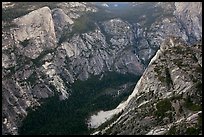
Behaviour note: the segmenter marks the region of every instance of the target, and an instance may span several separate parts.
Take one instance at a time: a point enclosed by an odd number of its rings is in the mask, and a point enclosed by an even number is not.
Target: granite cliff
[[[125,103],[124,109],[120,109],[121,103],[117,108],[121,110],[115,114],[112,119],[100,126],[93,134],[105,134],[128,135],[194,135],[202,134],[202,47],[201,43],[191,46],[187,46],[184,41],[176,37],[170,37],[160,48],[152,59],[149,65],[138,82],[133,92]]]
[[[123,74],[131,74],[137,76],[141,76],[144,72],[150,61],[162,44],[169,35],[181,37],[184,39],[185,43],[190,44],[194,43],[202,38],[202,3],[170,3],[167,7],[160,3],[151,3],[146,7],[145,3],[137,4],[138,8],[148,8],[153,14],[148,13],[144,15],[135,15],[130,17],[141,18],[141,20],[132,22],[121,17],[110,17],[100,21],[96,20],[92,21],[94,27],[90,26],[86,26],[89,22],[84,26],[85,21],[80,21],[89,15],[100,15],[101,9],[93,4],[81,2],[46,3],[30,2],[23,3],[7,2],[2,4],[3,15],[2,22],[2,104],[2,126],[3,134],[18,134],[18,129],[21,124],[22,120],[26,117],[28,108],[34,108],[41,105],[42,98],[48,98],[57,94],[60,100],[69,99],[72,93],[69,87],[77,80],[86,80],[94,75],[101,75],[101,77],[108,72],[117,72]],[[196,58],[200,65],[202,61],[196,54]],[[156,16],[154,20],[147,18],[152,15]],[[101,12],[109,14],[106,10]],[[20,7],[26,7],[23,11]],[[166,12],[166,8],[171,9]]]

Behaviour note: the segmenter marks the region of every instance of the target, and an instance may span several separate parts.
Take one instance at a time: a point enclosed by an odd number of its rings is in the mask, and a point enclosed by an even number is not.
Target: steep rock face
[[[12,53],[14,45],[13,35],[12,36],[11,31],[3,31],[2,34],[2,52],[3,50],[2,55],[2,65],[4,68],[8,68],[13,67],[16,63],[16,57],[14,53]]]
[[[143,73],[144,67],[140,60],[136,54],[134,54],[135,46],[129,44],[134,41],[122,37],[129,37],[133,36],[125,33],[121,34],[122,33],[114,32],[118,34],[113,37],[117,39],[110,38],[112,39],[109,42],[107,39],[107,35],[103,34],[100,28],[97,28],[95,31],[73,36],[70,40],[61,44],[62,46],[57,49],[60,50],[65,50],[65,55],[63,56],[67,56],[71,61],[68,64],[70,69],[69,72],[73,74],[73,77],[80,78],[78,79],[84,80],[88,78],[91,74],[97,75],[101,73],[101,72],[110,71],[116,71],[122,73],[132,73],[136,75],[139,75]],[[114,28],[122,29],[124,26],[121,28],[117,26],[117,27]],[[106,28],[107,30],[105,31],[110,31],[110,30]],[[119,24],[122,25],[124,24]]]
[[[133,37],[133,32],[132,32],[130,24],[119,19],[113,19],[111,20],[103,23],[103,25],[106,33],[107,33],[113,37],[110,40],[111,44],[113,45],[117,45],[116,49],[117,48],[121,48],[121,46],[123,46],[132,45]]]
[[[35,106],[40,105],[39,101],[40,99],[49,97],[55,94],[59,95],[60,99],[68,99],[70,92],[67,85],[72,84],[76,79],[85,80],[92,75],[96,75],[108,71],[116,71],[122,73],[129,73],[137,75],[141,75],[144,71],[145,67],[148,63],[166,37],[169,35],[181,36],[187,43],[191,35],[187,35],[185,28],[182,28],[180,24],[176,23],[180,17],[167,17],[159,21],[154,22],[151,26],[149,30],[138,23],[131,24],[124,20],[118,18],[109,20],[103,22],[93,31],[80,34],[75,34],[60,44],[56,44],[64,31],[71,31],[71,28],[74,24],[74,19],[78,18],[86,11],[96,12],[97,8],[88,6],[86,3],[70,3],[59,3],[58,8],[51,10],[47,7],[36,10],[25,16],[18,18],[12,22],[17,24],[9,30],[3,31],[2,36],[2,79],[3,113],[2,122],[3,134],[18,134],[18,128],[27,113],[26,109]],[[196,58],[201,58],[200,54],[195,53]],[[198,59],[199,64],[202,64],[202,60]],[[195,37],[195,40],[199,40],[200,37]],[[193,31],[192,34],[197,33],[197,31]],[[203,14],[199,12],[197,14]]]
[[[56,47],[56,38],[55,34],[54,25],[51,14],[51,10],[47,7],[43,7],[43,8],[36,10],[20,18],[15,19],[14,22],[14,23],[18,25],[18,28],[14,30],[14,38],[16,42],[19,42],[19,46],[18,44],[16,45],[19,50],[21,53],[22,54],[30,58],[34,59],[38,57],[42,52],[48,49],[54,49],[52,48]]]
[[[32,62],[48,49],[54,49],[56,46],[56,40],[53,21],[52,20],[51,11],[47,6],[38,10],[34,11],[27,15],[20,18],[15,19],[16,27],[8,31],[3,31],[3,46],[2,50],[3,54],[2,67],[2,81],[3,111],[2,115],[3,125],[3,134],[17,134],[17,130],[20,125],[22,120],[27,114],[27,108],[36,106],[41,104],[37,101],[41,98],[46,98],[53,95],[53,91],[48,87],[49,84],[41,79],[39,73],[41,73],[37,68],[35,63]]]
[[[148,40],[151,47],[157,47],[163,43],[167,36],[175,36],[182,37],[187,43],[191,45],[197,41],[201,40],[202,36],[202,3],[200,2],[191,3],[179,2],[174,2],[176,3],[172,3],[168,4],[171,6],[166,6],[166,2],[165,5],[162,2],[155,5],[161,7],[165,8],[169,7],[171,8],[167,11],[172,11],[174,15],[168,14],[165,16],[160,20],[158,20],[151,24],[151,26],[147,33],[146,39]]]
[[[201,122],[202,106],[201,99],[202,101],[202,67],[199,62],[202,62],[202,58],[199,57],[202,55],[201,45],[200,44],[190,47],[186,45],[183,41],[175,37],[171,37],[170,39],[166,40],[165,44],[160,47],[156,54],[152,59],[148,67],[138,82],[133,92],[134,96],[130,100],[121,113],[106,129],[95,133],[102,134],[137,134],[135,135],[148,134],[158,135],[161,134],[202,134]]]
[[[134,45],[136,49],[135,51],[138,55],[138,56],[145,65],[146,66],[149,62],[152,57],[155,53],[159,46],[159,39],[156,39],[154,36],[156,35],[151,36],[151,34],[155,33],[157,31],[152,31],[152,30],[148,32],[147,30],[148,29],[143,27],[138,23],[134,24],[133,23],[134,36],[135,42],[134,40]],[[151,41],[156,41],[155,43]],[[151,27],[151,28],[155,28],[153,27],[155,26]]]
[[[63,62],[60,62],[61,57],[60,51],[56,51],[57,45],[58,36],[60,35],[60,29],[64,29],[63,27],[70,24],[73,24],[72,20],[60,9],[54,9],[52,12],[48,7],[44,7],[37,10],[35,10],[26,15],[13,20],[7,28],[7,23],[4,23],[2,34],[2,41],[3,39],[2,50],[3,55],[2,58],[2,95],[3,99],[2,128],[3,134],[18,134],[18,129],[21,125],[22,119],[24,119],[27,114],[27,109],[30,108],[35,109],[35,107],[40,105],[39,101],[44,98],[47,98],[54,95],[54,94],[58,94],[61,100],[68,98],[69,94],[68,95],[69,89],[65,88],[66,83],[62,79],[60,73],[62,71],[62,68],[57,68],[63,64]],[[71,77],[67,82],[72,82],[74,81],[71,74],[67,70],[62,74],[66,74],[67,78]],[[56,56],[55,52],[59,53]],[[77,13],[77,10],[73,11]]]
[[[67,24],[70,25],[68,24],[72,24],[74,23],[72,19],[68,16],[66,15],[62,9],[56,8],[52,10],[52,16],[54,23],[55,31],[57,39],[57,41],[58,41],[62,33],[64,28]]]
[[[176,2],[175,5],[176,11],[175,9],[174,13],[179,19],[180,23],[181,23],[183,28],[185,28],[186,33],[189,37],[188,42],[190,42],[192,43],[196,41],[196,39],[201,39],[202,37],[202,3],[200,2],[186,3],[182,3]]]

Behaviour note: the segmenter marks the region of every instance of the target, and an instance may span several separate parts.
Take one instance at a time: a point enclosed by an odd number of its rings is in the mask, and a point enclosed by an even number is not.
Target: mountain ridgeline
[[[112,118],[111,122],[106,122],[91,134],[129,135],[202,135],[202,44],[200,43],[188,47],[180,38],[171,37],[163,44],[152,59],[151,62],[138,82],[133,92],[134,96],[130,100],[122,112]]]
[[[2,130],[4,135],[31,134],[54,134],[58,135],[71,134],[157,134],[157,129],[159,134],[202,134],[201,129],[202,112],[201,107],[202,94],[201,90],[202,86],[202,57],[201,44],[197,44],[202,38],[202,3],[163,2],[135,2],[115,5],[115,3],[73,2],[2,2]],[[129,102],[119,114],[96,128],[89,128],[88,119],[94,114],[101,110],[106,111],[116,108],[122,102],[128,98]],[[134,98],[129,99],[134,94]]]

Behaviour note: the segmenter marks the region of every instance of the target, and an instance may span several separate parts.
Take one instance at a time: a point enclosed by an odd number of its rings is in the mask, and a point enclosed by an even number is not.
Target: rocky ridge
[[[201,43],[190,47],[185,44],[181,39],[175,37],[171,37],[163,44],[152,59],[149,65],[140,79],[137,84],[132,94],[134,94],[133,96],[123,110],[114,117],[112,121],[98,128],[101,129],[92,134],[101,134],[134,135],[171,135],[202,134],[202,121],[201,123],[202,115],[202,65],[199,63],[202,62],[202,47]]]
[[[141,75],[144,71],[146,66],[161,44],[168,35],[172,35],[181,36],[188,43],[199,40],[202,35],[200,35],[202,24],[201,25],[202,15],[201,10],[196,11],[194,10],[191,11],[189,5],[184,6],[184,10],[180,10],[181,6],[176,7],[179,13],[175,12],[175,16],[165,18],[161,21],[157,21],[152,24],[149,30],[138,23],[132,24],[119,18],[108,20],[98,24],[97,28],[93,31],[80,34],[75,34],[60,44],[58,44],[60,38],[62,37],[63,31],[71,32],[76,18],[79,18],[83,12],[87,11],[96,13],[97,9],[84,3],[70,3],[61,3],[55,8],[51,10],[47,7],[43,7],[32,12],[24,16],[14,19],[11,28],[6,28],[7,23],[3,22],[2,41],[2,88],[3,104],[2,123],[3,134],[18,134],[18,128],[22,120],[27,114],[27,108],[40,105],[40,99],[50,97],[57,93],[62,100],[68,98],[70,94],[69,85],[78,79],[85,80],[92,75],[96,75],[104,73],[108,71],[115,71],[121,73],[130,73],[136,75]],[[188,28],[188,23],[184,20],[187,16],[187,14],[191,14],[189,31],[185,31],[184,23]],[[195,7],[201,9],[198,5],[201,3],[195,3]],[[196,19],[197,22],[190,23]],[[187,8],[189,12],[185,13]]]

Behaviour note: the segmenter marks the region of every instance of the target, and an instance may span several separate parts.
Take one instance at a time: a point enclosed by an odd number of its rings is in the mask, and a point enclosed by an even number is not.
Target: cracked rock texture
[[[175,37],[171,37],[165,41],[165,42],[160,48],[152,59],[149,65],[138,82],[133,92],[134,92],[135,96],[130,100],[128,104],[111,124],[110,123],[105,126],[106,128],[98,130],[97,134],[101,134],[134,135],[175,135],[202,134],[202,65],[198,62],[202,62],[202,47],[201,43],[192,46],[188,46],[180,39]]]
[[[51,10],[47,7],[43,7],[43,8],[33,11],[30,13],[22,17],[18,18],[14,20],[14,23],[18,25],[18,28],[14,29],[14,40],[20,45],[16,44],[16,46],[20,52],[27,57],[34,59],[38,57],[42,52],[48,49],[52,49],[52,48],[56,47],[56,38],[55,33],[53,20],[51,14]]]
[[[114,18],[95,23],[97,27],[93,30],[82,33],[76,33],[72,31],[77,19],[88,12],[98,13],[99,9],[90,3],[80,2],[64,2],[58,3],[54,6],[40,6],[35,3],[28,3],[22,6],[28,7],[24,12],[10,21],[2,20],[2,122],[2,128],[3,134],[18,134],[18,129],[21,124],[22,119],[26,117],[28,107],[33,109],[41,104],[40,100],[57,94],[61,100],[68,99],[71,94],[69,85],[78,79],[85,80],[91,76],[105,73],[109,71],[113,71],[125,74],[128,73],[139,76],[143,74],[151,59],[155,54],[159,48],[167,51],[164,47],[160,47],[162,44],[169,35],[181,37],[188,44],[194,43],[202,39],[202,4],[197,2],[191,3],[168,3],[168,7],[161,3],[156,3],[153,8],[161,8],[169,12],[170,16],[160,16],[163,18],[155,19],[149,26],[145,26],[140,22],[130,23],[122,18]],[[190,91],[192,84],[192,79],[197,71],[192,72],[192,76],[183,74],[189,72],[193,67],[185,72],[170,61],[164,61],[167,68],[160,73],[161,77],[156,77],[156,71],[151,70],[153,74],[151,78],[143,76],[152,80],[150,82],[158,81],[158,85],[154,85],[151,89],[160,89],[161,94],[166,93],[166,90],[179,89],[175,92],[184,91]],[[187,63],[194,65],[199,70],[198,63],[202,67],[202,62],[199,45],[198,48],[192,47],[187,47],[195,53],[193,56],[196,61],[192,63],[191,59],[186,59]],[[16,6],[23,3],[6,2],[2,4],[2,10],[6,13],[14,11],[19,14],[18,10],[23,10]],[[171,75],[173,82],[166,85],[158,80],[166,79],[162,76],[166,74]],[[168,55],[171,60],[175,59],[170,55],[175,55],[172,49],[165,57],[158,55],[167,60]],[[63,41],[59,42],[63,37],[63,34],[67,34],[74,33]],[[171,106],[179,106],[183,101],[178,101]],[[142,130],[136,132],[146,134],[148,130]],[[174,56],[177,58],[183,58],[182,54]],[[152,95],[148,93],[147,100],[151,99]],[[180,50],[187,50],[184,45]],[[145,120],[152,121],[151,117]],[[167,97],[170,93],[162,95]],[[164,62],[156,62],[160,65]],[[145,101],[143,97],[139,101]],[[198,74],[197,81],[200,77],[200,74]],[[123,134],[128,133],[125,129]],[[157,97],[161,98],[159,92]],[[32,9],[28,14],[24,14]],[[148,122],[143,121],[144,125]],[[144,89],[148,87],[145,84]],[[146,94],[142,96],[146,97]]]

